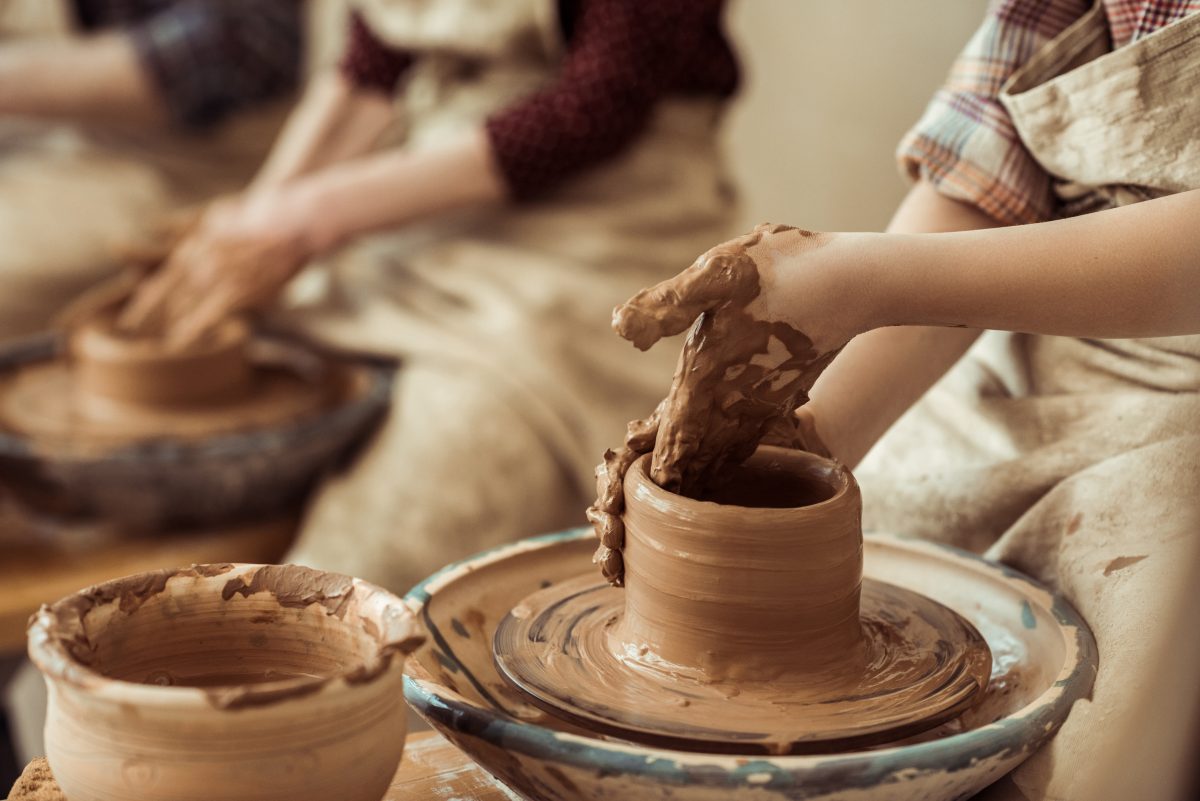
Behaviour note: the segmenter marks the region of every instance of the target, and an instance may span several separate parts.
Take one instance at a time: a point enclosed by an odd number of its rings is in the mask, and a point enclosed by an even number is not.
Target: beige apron
[[[1200,699],[1200,652],[1194,618],[1200,599],[1194,584],[1200,543],[1200,335],[1125,341],[996,334],[992,332],[886,435],[857,471],[864,489],[867,526],[950,542],[1011,564],[1059,589],[1087,619],[1100,645],[1100,669],[1092,699],[1078,704],[1054,741],[1013,774],[1007,785],[1032,799],[1176,798],[1186,774]],[[1027,148],[1054,178],[1066,214],[1110,207],[1200,187],[1200,14],[1194,14],[1131,45],[1110,53],[1103,7],[1100,3],[1012,77],[1002,97]]]
[[[416,225],[357,244],[303,279],[320,288],[316,299],[280,317],[283,323],[336,347],[397,357],[402,361],[390,419],[351,470],[330,480],[315,499],[293,559],[353,573],[401,590],[448,562],[500,542],[581,522],[594,490],[593,467],[605,449],[620,440],[626,421],[642,416],[666,393],[678,348],[669,342],[644,355],[611,333],[610,310],[640,288],[678,272],[699,253],[730,234],[732,203],[722,181],[715,141],[719,104],[706,100],[663,102],[638,140],[618,158],[575,177],[543,199]],[[488,114],[553,81],[562,51],[554,0],[373,0],[360,5],[374,31],[420,56],[404,84],[401,116],[407,127],[404,146],[420,150],[482,121]]]
[[[206,134],[116,132],[54,122],[8,118],[0,120],[0,247],[0,341],[45,329],[53,314],[74,296],[112,272],[120,251],[143,240],[168,211],[240,188],[259,166],[287,110],[282,102],[240,116]],[[17,37],[71,37],[73,18],[67,0],[0,0],[0,41]]]

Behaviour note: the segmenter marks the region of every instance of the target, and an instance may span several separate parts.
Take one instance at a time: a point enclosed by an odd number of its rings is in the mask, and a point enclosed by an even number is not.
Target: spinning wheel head
[[[991,671],[991,651],[977,630],[955,612],[917,593],[869,578],[862,584],[861,639],[847,653],[768,676],[746,677],[700,665],[669,664],[629,637],[623,625],[624,594],[588,574],[541,590],[524,599],[501,621],[493,641],[494,658],[502,676],[533,702],[556,716],[606,735],[663,747],[718,753],[818,753],[886,743],[924,731],[959,716],[981,697]]]

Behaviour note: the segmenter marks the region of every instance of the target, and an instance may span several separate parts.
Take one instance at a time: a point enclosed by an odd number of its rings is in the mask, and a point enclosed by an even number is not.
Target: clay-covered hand
[[[782,225],[760,225],[751,233],[711,249],[680,275],[640,292],[614,312],[614,330],[644,351],[662,338],[690,329],[667,397],[648,418],[630,424],[624,446],[608,452],[597,470],[598,499],[587,513],[602,543],[596,558],[608,580],[620,584],[623,569],[622,485],[624,474],[637,458],[653,449],[650,478],[667,490],[690,496],[702,495],[724,468],[746,460],[769,432],[790,428],[802,443],[804,434],[792,413],[806,401],[814,381],[851,337],[866,329],[852,307],[854,294],[839,263],[845,260],[830,249],[836,235],[818,234]]]
[[[805,451],[827,458],[835,458],[818,431],[816,418],[809,403],[797,409],[794,414],[781,419],[770,426],[761,440],[761,444]]]
[[[174,247],[162,266],[139,286],[120,314],[119,325],[127,331],[144,335],[164,335],[171,344],[182,347],[202,337],[212,327],[229,316],[270,304],[316,250],[305,222],[310,215],[301,198],[292,197],[284,189],[216,200]]]

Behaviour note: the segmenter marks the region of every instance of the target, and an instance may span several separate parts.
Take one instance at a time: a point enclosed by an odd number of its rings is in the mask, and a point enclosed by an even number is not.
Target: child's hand
[[[669,394],[650,417],[630,424],[624,447],[607,453],[598,471],[598,500],[588,513],[603,543],[597,558],[610,580],[620,581],[620,548],[623,543],[621,484],[626,470],[639,455],[654,449],[651,478],[665,489],[687,495],[701,495],[724,468],[747,459],[768,432],[789,421],[790,414],[804,402],[818,376],[850,338],[867,327],[854,283],[848,280],[847,258],[832,245],[837,235],[816,234],[785,226],[762,225],[747,235],[713,248],[678,276],[641,292],[614,312],[614,329],[642,349],[693,326],[683,348]]]

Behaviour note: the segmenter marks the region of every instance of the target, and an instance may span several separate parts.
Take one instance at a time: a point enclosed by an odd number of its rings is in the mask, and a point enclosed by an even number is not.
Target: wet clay
[[[648,418],[631,422],[623,446],[607,452],[597,471],[597,500],[587,512],[601,542],[594,559],[607,579],[618,586],[622,583],[622,477],[641,454],[654,450],[650,475],[660,487],[688,497],[703,497],[725,479],[726,468],[744,462],[767,435],[782,426],[795,429],[794,410],[808,401],[808,391],[839,349],[820,353],[806,334],[785,322],[762,319],[754,305],[761,293],[760,270],[752,254],[765,235],[810,238],[818,235],[786,225],[761,225],[748,235],[711,249],[675,279],[642,291],[614,311],[613,328],[643,351],[662,338],[679,333],[691,326],[677,365],[669,394]]]
[[[784,469],[779,464],[763,463],[744,463],[729,469],[726,480],[698,496],[698,500],[720,505],[757,508],[793,508],[818,504],[831,499],[837,491],[828,482],[811,476]]]
[[[399,760],[403,739],[402,662],[423,640],[423,632],[403,602],[383,590],[352,578],[296,566],[222,564],[153,572],[102,584],[41,609],[30,622],[30,656],[47,678],[51,691],[51,723],[47,729],[47,751],[56,776],[71,799],[122,797],[142,801],[211,798],[253,798],[266,785],[291,798],[347,797],[372,801],[381,796]],[[123,765],[138,762],[157,781],[128,785]],[[339,786],[346,775],[365,776],[363,787]]]
[[[519,603],[497,629],[494,646],[500,671],[538,705],[577,724],[625,738],[695,750],[739,752],[811,752],[890,741],[945,723],[971,706],[986,688],[992,662],[986,642],[968,622],[936,602],[886,583],[862,580],[861,497],[851,474],[839,464],[804,452],[764,446],[703,501],[664,491],[650,476],[650,457],[644,454],[630,469],[624,482],[626,571],[624,591],[587,575],[538,592]]]
[[[187,349],[173,351],[156,339],[133,338],[116,331],[112,312],[101,312],[77,328],[70,337],[68,352],[52,360],[27,364],[0,376],[0,429],[27,437],[46,449],[104,449],[151,439],[190,439],[266,427],[317,412],[339,401],[346,388],[335,381],[314,381],[283,365],[272,364],[256,355],[248,327],[240,320],[229,320]]]

